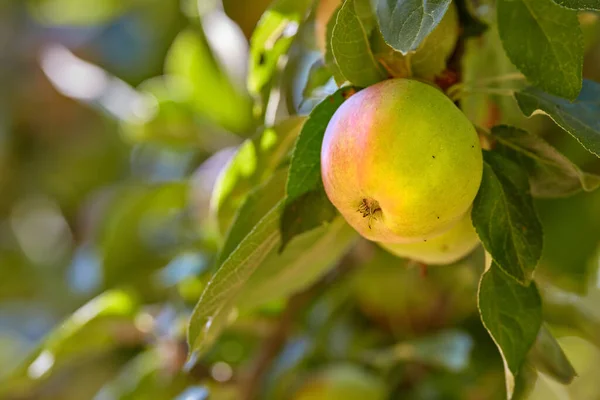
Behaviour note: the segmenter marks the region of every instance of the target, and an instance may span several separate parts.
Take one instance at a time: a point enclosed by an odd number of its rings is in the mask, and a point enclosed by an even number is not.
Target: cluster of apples
[[[350,97],[336,112],[327,127],[321,151],[321,170],[324,187],[330,200],[345,218],[363,237],[376,242],[392,253],[428,264],[449,264],[461,259],[478,245],[479,239],[471,223],[470,210],[481,183],[483,166],[482,154],[477,132],[467,118],[446,95],[432,85],[411,79],[390,79],[369,87]]]

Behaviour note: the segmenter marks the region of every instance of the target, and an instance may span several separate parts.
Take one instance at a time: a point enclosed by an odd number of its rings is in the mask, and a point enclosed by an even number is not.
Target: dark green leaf
[[[336,209],[327,197],[323,187],[322,186],[310,192],[305,193],[287,204],[283,213],[281,224],[282,244],[280,250],[281,252],[292,238],[302,233],[318,227],[326,222],[331,222],[338,214]]]
[[[522,366],[530,349],[534,343],[542,323],[542,306],[540,298],[535,282],[526,287],[519,284],[501,270],[496,263],[492,263],[491,267],[482,276],[478,296],[478,305],[482,321],[498,347],[505,363],[506,382],[508,398],[511,398],[515,387],[515,378]]]
[[[525,115],[530,116],[538,112],[548,115],[556,123],[581,143],[590,152],[600,157],[600,117],[600,84],[589,80],[584,80],[583,87],[576,100],[572,102],[543,92],[535,88],[528,88],[515,94],[519,106]]]
[[[515,127],[505,126],[497,126],[492,129],[492,135],[503,145],[511,149],[518,154],[518,158],[526,165],[529,171],[529,177],[531,192],[534,197],[555,197],[572,195],[581,190],[592,191],[600,186],[600,176],[582,172],[576,165],[540,137]]]
[[[597,0],[552,0],[557,4],[564,7],[577,10],[600,10],[600,2]]]
[[[336,214],[335,208],[331,204],[327,198],[322,185],[320,167],[320,161],[321,145],[327,125],[335,112],[346,99],[357,90],[353,87],[345,87],[328,97],[313,109],[298,138],[292,157],[286,190],[287,196],[286,205],[281,223],[281,230],[283,237],[282,249],[296,235],[306,232],[324,223],[332,221]]]
[[[331,73],[334,79],[338,86],[340,86],[347,80],[342,74],[339,67],[336,62],[333,52],[331,42],[333,31],[337,21],[337,16],[338,16],[341,5],[336,10],[327,24],[326,29],[326,48],[324,57],[325,63],[327,67]]]
[[[278,245],[280,237],[279,230],[279,223],[284,201],[280,201],[272,210],[268,212],[219,267],[208,283],[193,311],[188,328],[188,342],[191,355],[201,354],[211,345],[228,323],[234,307],[236,299],[249,278],[272,250]]]
[[[346,252],[358,236],[356,232],[347,224],[343,218],[339,217],[332,222],[295,236],[281,253],[276,249],[272,251],[251,277],[239,298],[238,305],[241,309],[248,310],[274,300],[281,299],[291,295],[308,287],[322,277]]]
[[[542,325],[534,345],[530,351],[528,358],[532,364],[540,371],[565,385],[570,384],[577,375],[576,372],[557,341],[545,325]]]
[[[385,76],[375,59],[369,45],[369,40],[367,32],[363,23],[357,14],[355,8],[356,0],[345,0],[337,15],[336,23],[333,29],[331,40],[331,48],[338,67],[342,75],[350,82],[355,85],[365,87],[381,81]]]
[[[276,69],[277,64],[281,56],[287,52],[297,32],[299,26],[312,4],[312,0],[275,0],[270,8],[264,13],[252,34],[250,52],[250,60],[248,78],[248,87],[251,93],[259,94],[263,88],[271,79]]]
[[[533,84],[548,92],[570,99],[575,99],[581,90],[582,80],[583,52],[583,38],[576,12],[559,6],[548,0],[497,0],[497,13],[499,33],[508,56],[515,65],[527,78]]]
[[[473,224],[485,248],[491,255],[494,261],[508,274],[521,283],[528,283],[541,255],[543,238],[541,225],[538,219],[529,190],[528,178],[526,172],[518,164],[495,152],[484,152],[484,168],[482,183],[476,198],[473,204],[472,215]]]
[[[324,100],[316,107],[313,110],[303,126],[295,146],[292,157],[286,190],[288,197],[288,203],[296,199],[305,193],[309,192],[321,186],[320,159],[321,147],[326,128],[330,120],[335,112],[344,101],[358,90],[356,87],[345,87],[340,89],[335,93]]]
[[[218,221],[220,230],[223,234],[227,232],[237,210],[241,205],[250,191],[270,177],[275,170],[283,161],[288,154],[306,118],[302,117],[290,117],[271,128],[267,128],[257,136],[244,142],[232,159],[221,173],[215,185],[211,201],[211,209]]]
[[[450,4],[450,0],[435,0],[431,1],[415,0],[378,0],[376,13],[379,23],[380,29],[386,42],[395,49],[405,54],[411,51],[416,50],[427,35],[432,32],[442,19],[447,9]]]

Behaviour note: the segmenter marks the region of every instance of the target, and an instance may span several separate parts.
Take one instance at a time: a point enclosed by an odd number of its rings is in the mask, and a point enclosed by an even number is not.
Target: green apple
[[[393,243],[414,243],[439,235],[453,226],[470,208],[481,182],[483,163],[477,131],[463,113],[439,90],[425,83],[407,79],[392,79],[371,86],[350,97],[335,113],[326,129],[321,151],[321,170],[324,187],[329,198],[350,225],[366,238],[375,241]]]
[[[427,264],[451,264],[461,259],[473,251],[479,243],[479,238],[471,222],[470,212],[467,212],[460,221],[449,230],[438,236],[415,243],[380,243],[381,247],[398,256],[407,258]]]

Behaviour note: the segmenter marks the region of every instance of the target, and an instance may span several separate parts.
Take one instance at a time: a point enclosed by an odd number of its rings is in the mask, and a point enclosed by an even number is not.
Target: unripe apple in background
[[[376,375],[356,365],[348,364],[335,364],[320,371],[307,380],[295,394],[292,398],[294,400],[383,400],[387,399],[387,389],[383,380]]]
[[[370,320],[393,333],[396,337],[407,338],[429,333],[461,322],[476,311],[477,273],[470,258],[452,265],[429,267],[424,275],[419,268],[410,267],[408,260],[398,258],[371,243],[373,247],[373,255],[363,264],[359,266],[352,277],[352,290],[353,296],[362,314]]]
[[[365,238],[379,242],[400,243],[418,242],[440,234],[452,227],[469,209],[477,193],[481,181],[483,164],[478,135],[469,120],[441,91],[425,83],[406,79],[392,79],[371,86],[350,97],[335,113],[326,130],[321,151],[321,170],[324,187],[330,200],[349,223]]]
[[[456,225],[447,231],[438,236],[415,243],[379,243],[382,247],[391,253],[400,257],[404,257],[427,264],[450,264],[461,259],[473,251],[479,243],[479,238],[472,224],[471,219],[470,212],[467,212]]]

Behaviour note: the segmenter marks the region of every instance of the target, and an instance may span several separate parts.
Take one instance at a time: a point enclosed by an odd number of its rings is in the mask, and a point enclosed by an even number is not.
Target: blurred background
[[[108,400],[113,399],[285,399],[308,378],[338,368],[341,375],[377,388],[380,380],[397,399],[501,399],[504,395],[503,369],[495,347],[482,328],[475,309],[476,272],[483,256],[480,251],[454,267],[452,276],[433,269],[425,280],[416,268],[404,268],[406,263],[361,240],[321,284],[293,300],[292,316],[279,300],[264,306],[234,323],[206,358],[184,369],[186,320],[209,277],[221,238],[209,209],[211,193],[219,172],[245,138],[291,114],[305,114],[320,91],[306,95],[310,69],[320,55],[309,16],[308,28],[300,30],[276,84],[268,86],[269,96],[250,95],[247,89],[249,38],[270,0],[3,0],[0,4],[0,399]],[[600,237],[600,192],[564,198],[537,202],[546,231],[546,247],[538,278],[547,283],[547,319],[580,375],[569,388],[539,375],[531,399],[600,399],[600,388],[595,381],[600,365],[600,282],[597,278]],[[600,172],[600,163],[549,122],[522,121],[519,115],[514,123],[530,124],[587,171]],[[589,14],[584,24],[587,44],[586,77],[600,81],[600,31],[597,14]],[[328,93],[332,86],[322,79],[321,92]],[[391,350],[365,353],[364,349],[384,347]]]

